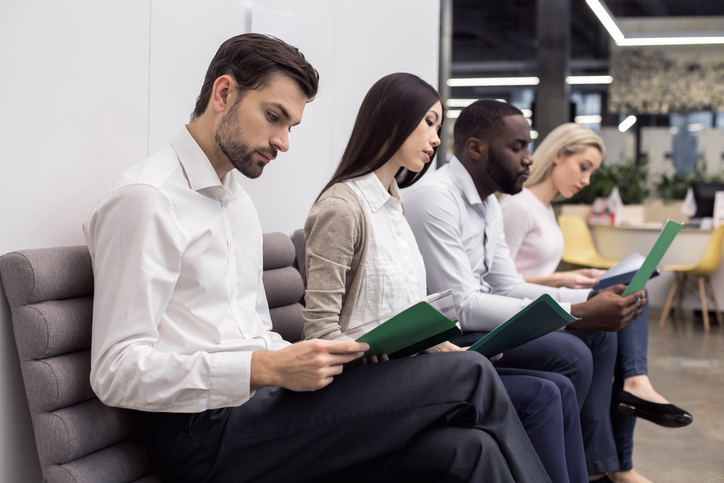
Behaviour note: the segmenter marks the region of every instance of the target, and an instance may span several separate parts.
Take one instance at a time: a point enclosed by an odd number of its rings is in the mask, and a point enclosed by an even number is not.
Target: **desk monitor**
[[[716,191],[724,191],[724,183],[710,183],[696,182],[691,185],[693,192],[697,210],[693,218],[713,217],[713,211]]]

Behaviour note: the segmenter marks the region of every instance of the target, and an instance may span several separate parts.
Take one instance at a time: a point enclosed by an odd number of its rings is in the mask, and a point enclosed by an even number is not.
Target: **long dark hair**
[[[390,160],[416,128],[432,106],[441,99],[436,90],[430,85],[415,75],[407,73],[395,73],[386,76],[375,83],[365,96],[357,116],[351,136],[335,173],[322,191],[322,193],[336,183],[368,174],[375,171]],[[433,155],[430,162],[418,173],[411,172],[403,167],[394,176],[400,188],[411,186],[423,175],[432,163]],[[445,117],[445,107],[443,106],[441,124]]]

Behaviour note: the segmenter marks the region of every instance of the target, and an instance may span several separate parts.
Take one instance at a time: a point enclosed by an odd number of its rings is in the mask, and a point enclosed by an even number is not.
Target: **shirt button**
[[[400,230],[397,230],[396,233],[397,236],[401,236],[402,234]]]
[[[412,270],[410,269],[408,269],[408,273],[411,274],[412,274]]]
[[[173,405],[172,408],[173,411],[177,411],[178,410],[178,406],[177,405]]]
[[[229,404],[233,403],[233,399],[232,398],[228,398],[227,401],[228,405]]]
[[[219,194],[223,194],[224,192],[224,188],[222,187],[217,187],[217,191]]]

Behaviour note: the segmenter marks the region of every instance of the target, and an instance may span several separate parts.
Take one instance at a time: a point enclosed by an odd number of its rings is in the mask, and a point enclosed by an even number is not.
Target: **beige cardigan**
[[[305,323],[303,334],[304,339],[320,338],[331,339],[347,331],[352,311],[355,307],[360,294],[367,254],[368,230],[367,220],[357,195],[346,183],[337,183],[323,193],[313,206],[305,223],[304,234],[306,245],[305,263],[306,283],[305,301],[306,307],[302,313]],[[438,352],[444,343],[423,351],[429,353]]]
[[[360,293],[367,253],[368,227],[364,212],[356,193],[344,183],[337,183],[324,192],[312,207],[304,226],[304,235],[306,243],[305,264],[305,279],[307,288],[305,295],[306,308],[302,312],[305,323],[303,334],[305,339],[318,338],[332,339],[346,331],[349,325],[350,317]]]

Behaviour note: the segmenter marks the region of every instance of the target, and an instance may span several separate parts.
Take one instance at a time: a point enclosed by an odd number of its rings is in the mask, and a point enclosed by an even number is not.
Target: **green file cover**
[[[681,229],[683,224],[668,219],[653,247],[622,296],[626,296],[643,289],[646,283],[657,268],[658,263],[660,262],[675,237]]]
[[[368,343],[370,347],[363,357],[386,354],[391,358],[400,358],[412,355],[462,334],[452,302],[451,290],[439,294],[435,294],[410,306],[356,339],[357,341]],[[448,304],[439,310],[435,306],[441,304]],[[354,330],[346,334],[352,335]],[[377,323],[373,320],[370,324]]]
[[[543,294],[538,298],[477,342],[467,350],[477,351],[488,358],[542,336],[579,319],[571,315],[564,309],[551,297],[547,294]]]

